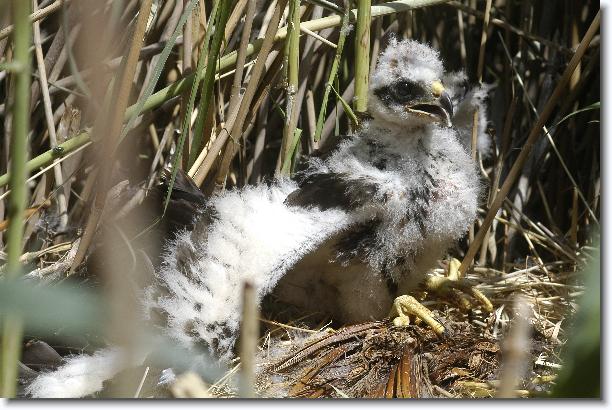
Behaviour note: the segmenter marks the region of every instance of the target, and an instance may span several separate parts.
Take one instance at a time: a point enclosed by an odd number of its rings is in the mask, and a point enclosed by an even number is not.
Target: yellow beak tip
[[[435,97],[439,97],[445,91],[444,87],[440,81],[434,81],[432,84],[432,93],[433,93]]]

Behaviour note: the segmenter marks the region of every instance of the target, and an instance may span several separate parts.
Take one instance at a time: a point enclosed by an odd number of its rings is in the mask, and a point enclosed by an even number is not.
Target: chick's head
[[[399,40],[392,38],[387,48],[379,57],[376,68],[370,78],[370,90],[368,108],[371,116],[376,120],[383,121],[387,124],[409,129],[427,124],[436,123],[448,127],[452,126],[453,104],[441,81],[444,73],[442,62],[437,51],[426,45],[413,40]]]

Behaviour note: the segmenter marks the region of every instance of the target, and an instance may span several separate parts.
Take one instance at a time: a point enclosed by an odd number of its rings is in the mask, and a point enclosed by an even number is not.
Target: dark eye
[[[413,83],[403,80],[396,83],[394,87],[394,94],[397,101],[401,103],[405,103],[413,100],[422,96],[422,91],[419,86]]]
[[[395,92],[396,90],[396,95],[401,98],[405,98],[410,96],[412,90],[412,86],[408,82],[404,81],[397,83],[396,87]]]

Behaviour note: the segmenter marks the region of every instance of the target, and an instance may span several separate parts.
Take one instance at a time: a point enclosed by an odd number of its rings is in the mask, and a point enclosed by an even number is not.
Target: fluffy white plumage
[[[161,315],[165,321],[164,332],[185,346],[204,345],[222,359],[229,359],[238,333],[242,285],[247,280],[255,286],[259,300],[272,291],[282,299],[310,310],[327,311],[346,323],[380,318],[388,314],[394,296],[412,291],[452,243],[462,236],[475,218],[480,184],[469,150],[473,108],[480,107],[479,145],[487,147],[484,129],[486,125],[485,88],[469,91],[463,100],[457,96],[460,83],[466,78],[461,74],[445,74],[437,51],[415,41],[392,39],[370,79],[369,111],[373,118],[358,134],[342,141],[334,151],[309,161],[309,167],[295,180],[277,180],[269,186],[261,185],[223,193],[210,199],[193,231],[183,231],[167,245],[162,265],[156,274],[158,283],[144,292],[143,305],[148,317]],[[40,376],[28,389],[34,397],[76,397],[91,393],[101,386],[94,378],[111,378],[117,370],[105,368],[104,354],[72,359],[55,373]],[[452,111],[449,97],[457,103],[453,127],[446,126]],[[67,385],[88,386],[82,389],[55,389],[61,379]],[[434,85],[441,82],[450,95],[438,93]],[[81,371],[86,362],[91,365],[87,372]]]
[[[473,122],[473,116],[474,110],[478,109],[477,140],[477,144],[478,152],[485,158],[489,158],[492,148],[491,136],[487,133],[488,123],[487,106],[486,101],[493,86],[484,84],[468,89],[466,85],[468,82],[465,72],[455,72],[444,75],[444,83],[450,95],[452,95],[457,102],[455,111],[452,122],[458,133],[464,146],[471,147],[471,141]]]
[[[170,336],[188,345],[200,344],[202,340],[215,347],[216,352],[227,358],[233,343],[233,338],[219,338],[219,332],[227,331],[234,334],[238,331],[242,286],[247,281],[256,287],[258,300],[271,291],[282,275],[305,254],[311,251],[324,239],[337,229],[342,229],[350,220],[342,210],[315,211],[291,208],[283,203],[288,194],[296,190],[298,186],[291,180],[282,180],[269,187],[264,185],[227,192],[211,200],[207,213],[214,213],[214,222],[209,226],[204,227],[205,232],[183,232],[169,245],[164,257],[163,266],[158,275],[166,290],[162,296],[158,296],[155,289],[151,289],[147,298],[148,308],[162,310],[168,319],[167,331]],[[182,259],[186,252],[190,253],[188,265]]]
[[[65,363],[56,371],[43,373],[24,389],[27,395],[38,398],[77,398],[92,394],[101,390],[103,386],[103,382],[113,377],[123,369],[140,365],[144,359],[144,354],[128,357],[122,349],[114,347],[99,350],[92,355],[79,355],[68,358]]]

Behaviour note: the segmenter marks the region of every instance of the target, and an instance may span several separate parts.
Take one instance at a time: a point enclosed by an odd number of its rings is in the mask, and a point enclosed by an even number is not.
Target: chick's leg
[[[460,262],[454,258],[450,261],[446,276],[442,277],[438,276],[430,276],[425,284],[428,289],[449,297],[455,299],[461,308],[467,309],[471,308],[471,303],[459,291],[470,295],[479,302],[487,312],[493,312],[493,306],[487,297],[481,292],[463,279],[459,270]],[[396,298],[392,306],[389,316],[393,320],[393,324],[397,326],[407,326],[410,322],[410,316],[419,318],[430,326],[438,336],[443,336],[447,330],[434,317],[431,311],[424,306],[412,296],[403,295]]]
[[[471,284],[465,281],[459,269],[461,264],[459,260],[452,258],[448,267],[446,276],[430,276],[425,283],[427,288],[440,294],[454,299],[462,310],[468,310],[473,306],[470,302],[462,293],[468,294],[478,301],[487,312],[493,312],[493,306],[489,299],[480,291]]]
[[[389,317],[393,319],[393,324],[396,326],[407,326],[410,322],[410,315],[419,318],[430,326],[438,336],[442,336],[444,334],[445,330],[444,326],[435,319],[431,311],[424,306],[417,300],[413,297],[408,295],[403,295],[396,298],[393,303]]]

